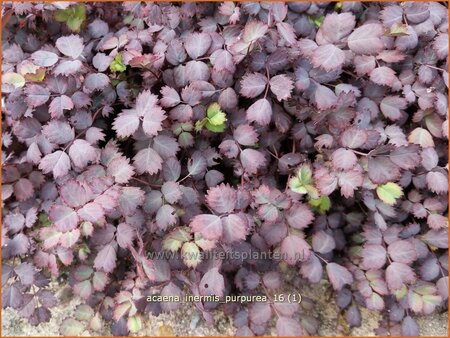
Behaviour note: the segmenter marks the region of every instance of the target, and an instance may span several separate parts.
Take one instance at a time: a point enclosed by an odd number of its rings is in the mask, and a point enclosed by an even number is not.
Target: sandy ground
[[[159,317],[149,316],[144,323],[144,328],[139,335],[146,336],[167,336],[171,335],[182,336],[232,336],[236,333],[231,319],[219,311],[214,314],[216,324],[212,327],[206,324],[197,310],[192,304],[184,304],[181,308],[174,312],[161,314]],[[59,336],[59,324],[66,318],[70,318],[80,301],[77,297],[73,297],[68,289],[58,290],[58,298],[62,300],[62,304],[52,309],[52,318],[49,322],[34,326],[29,325],[27,321],[18,316],[17,312],[11,309],[2,310],[2,336]],[[337,332],[336,327],[337,307],[333,300],[326,300],[324,296],[327,292],[327,282],[323,282],[313,287],[303,290],[303,294],[317,302],[317,316],[322,324],[318,335],[325,336],[336,336]],[[447,313],[417,318],[423,336],[447,336],[448,328]],[[362,308],[363,326],[351,329],[350,336],[374,336],[374,328],[378,326],[379,315]],[[83,331],[83,336],[110,335],[109,328],[98,332]],[[276,335],[275,329],[271,329],[270,334]]]

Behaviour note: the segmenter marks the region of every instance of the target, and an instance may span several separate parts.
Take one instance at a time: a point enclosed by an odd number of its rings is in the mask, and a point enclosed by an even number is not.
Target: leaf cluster
[[[286,2],[187,2],[60,3],[4,2],[2,81],[2,305],[13,308],[34,325],[51,320],[51,308],[63,301],[51,293],[50,280],[69,285],[83,302],[60,328],[63,335],[77,335],[110,325],[112,334],[123,336],[142,332],[145,317],[177,309],[178,302],[146,302],[147,295],[266,296],[271,302],[220,304],[216,302],[195,303],[205,322],[214,322],[213,311],[219,307],[231,315],[237,336],[269,334],[272,324],[280,336],[316,335],[321,324],[314,308],[315,301],[305,296],[300,304],[289,303],[285,291],[325,280],[339,310],[339,329],[361,326],[361,307],[382,312],[377,335],[418,335],[415,317],[448,307],[448,10],[443,2]],[[273,302],[273,294],[280,295],[281,302]]]

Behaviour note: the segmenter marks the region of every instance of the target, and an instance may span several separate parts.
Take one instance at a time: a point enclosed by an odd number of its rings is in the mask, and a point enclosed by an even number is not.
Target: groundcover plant
[[[373,3],[369,2],[225,3],[38,3],[3,3],[2,104],[2,305],[15,309],[33,325],[48,321],[59,300],[48,286],[51,279],[72,287],[75,295],[85,300],[74,316],[61,323],[61,335],[76,335],[87,329],[93,332],[108,324],[115,335],[140,334],[144,317],[176,309],[188,294],[207,322],[214,323],[212,312],[219,309],[231,317],[238,335],[264,335],[274,326],[278,335],[317,335],[320,322],[314,315],[314,301],[304,296],[299,304],[290,293],[327,279],[339,309],[338,325],[344,330],[362,325],[360,307],[382,312],[377,335],[419,335],[414,317],[447,310],[448,288],[447,154],[448,60],[447,3],[432,2]]]

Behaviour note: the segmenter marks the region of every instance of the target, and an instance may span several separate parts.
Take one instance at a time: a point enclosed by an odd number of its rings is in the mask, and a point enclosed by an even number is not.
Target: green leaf
[[[392,25],[389,32],[384,35],[394,37],[404,36],[408,36],[409,35],[408,30],[408,26],[404,24],[398,23],[396,23]]]
[[[220,105],[217,103],[212,103],[207,110],[207,116],[202,120],[196,122],[195,127],[196,131],[201,131],[204,126],[210,131],[215,132],[222,132],[225,130],[226,126],[225,122],[227,121],[225,113],[220,109]]]
[[[208,120],[211,124],[215,126],[219,126],[223,124],[224,124],[226,120],[227,122],[226,115],[222,110],[221,112],[220,105],[217,103],[213,103],[208,107],[207,112],[207,116]]]
[[[310,199],[308,203],[320,213],[323,214],[327,212],[331,207],[331,201],[329,197],[327,196],[321,196],[321,197],[314,199]]]
[[[289,182],[289,188],[293,191],[300,194],[306,194],[307,192],[306,188],[302,185],[302,183],[298,177],[293,177]]]
[[[56,21],[61,22],[66,22],[69,18],[71,14],[71,8],[67,9],[62,10],[62,9],[55,11],[54,17]]]
[[[319,196],[317,189],[312,185],[312,173],[311,168],[307,165],[302,165],[299,169],[296,176],[290,179],[289,184],[290,189],[295,192],[301,194],[307,194],[311,195],[311,198],[318,198]]]
[[[318,189],[312,185],[306,185],[305,188],[307,192],[311,199],[318,199],[320,196]]]
[[[124,72],[126,69],[126,64],[125,66],[122,62],[122,57],[120,53],[117,53],[115,57],[110,66],[110,70],[113,72]]]
[[[54,16],[56,21],[61,22],[65,22],[69,29],[75,32],[79,32],[82,25],[86,18],[86,8],[84,3],[79,3],[72,7],[62,10],[57,10]]]
[[[423,295],[422,298],[425,304],[426,303],[431,304],[435,306],[437,306],[441,304],[442,300],[441,296],[437,295]]]
[[[90,319],[89,328],[92,330],[97,331],[101,330],[102,326],[102,321],[98,312],[96,314],[95,312],[94,318],[93,316],[91,320]]]
[[[412,292],[409,296],[408,294],[408,305],[410,306],[411,310],[417,313],[421,312],[423,309],[423,301],[420,295],[416,293]]]
[[[394,294],[397,300],[400,300],[407,296],[408,291],[407,287],[403,284],[401,288],[397,290],[395,290],[393,294]]]
[[[42,82],[44,79],[46,74],[46,70],[44,68],[41,68],[37,69],[36,73],[29,73],[25,74],[25,80],[35,82]]]
[[[206,124],[207,121],[206,117],[205,119],[197,121],[195,125],[195,129],[197,132],[201,131],[205,124]]]
[[[173,238],[168,237],[164,239],[163,244],[163,249],[168,250],[166,251],[176,252],[181,248],[182,244],[182,242],[174,238]]]
[[[78,321],[72,318],[67,318],[62,322],[60,327],[60,331],[63,336],[77,336],[81,334],[85,329],[85,325]]]
[[[88,305],[84,304],[80,304],[82,305],[78,305],[75,311],[75,317],[77,320],[84,321],[88,321],[94,316],[94,312],[92,308]]]
[[[49,219],[47,214],[43,212],[39,215],[39,222],[40,222],[42,226],[50,226],[51,224],[51,223]]]
[[[133,333],[136,333],[140,331],[142,327],[142,321],[140,317],[140,316],[135,315],[137,316],[132,316],[128,318],[127,325],[128,329]]]
[[[212,124],[207,120],[205,124],[205,127],[209,130],[213,132],[223,132],[225,130],[226,126],[225,124],[217,125]]]
[[[186,265],[186,266],[195,268],[201,261],[201,257],[199,248],[198,247],[195,243],[191,242],[187,242],[183,244],[182,251],[181,250],[183,260]]]
[[[187,229],[182,227],[175,230],[168,234],[165,238],[163,242],[163,248],[166,250],[174,252],[178,251],[181,247],[183,243],[191,240],[191,234],[187,231],[190,231]]]
[[[394,205],[396,201],[397,198],[399,198],[404,195],[403,194],[402,188],[397,184],[392,182],[388,182],[388,183],[378,186],[376,191],[379,198],[385,203],[389,205]]]
[[[25,78],[21,75],[17,73],[7,73],[3,75],[2,79],[2,83],[14,86],[15,89],[23,87],[25,84]]]
[[[309,17],[309,19],[310,23],[314,24],[317,28],[319,28],[323,22],[324,20],[324,16],[321,16],[317,18]]]

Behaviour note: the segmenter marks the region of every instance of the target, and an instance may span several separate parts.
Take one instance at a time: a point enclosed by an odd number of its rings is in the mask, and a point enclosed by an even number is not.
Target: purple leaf
[[[267,125],[270,123],[272,115],[272,107],[270,102],[266,98],[261,98],[251,105],[247,110],[247,120],[250,122],[255,122],[263,126]]]
[[[402,323],[401,330],[402,335],[407,336],[411,336],[416,337],[420,335],[420,330],[418,325],[414,319],[409,316],[407,316],[403,319]]]
[[[78,224],[79,220],[78,216],[74,209],[65,206],[59,205],[53,205],[49,212],[49,218],[54,224],[58,230],[62,232],[66,232],[75,229]]]
[[[269,82],[271,92],[276,95],[278,101],[286,100],[291,97],[291,93],[294,87],[293,85],[293,81],[288,77],[287,76],[282,74],[283,75],[277,75],[271,78]]]
[[[398,96],[388,96],[384,98],[383,99],[380,104],[380,108],[384,116],[385,116],[391,120],[395,121],[401,118],[402,114],[402,110],[406,108],[407,106],[407,102],[405,99]]]
[[[68,76],[73,75],[77,73],[82,69],[82,65],[81,61],[77,60],[73,60],[75,61],[65,61],[61,62],[54,68],[53,73],[56,75],[61,75]]]
[[[288,224],[292,227],[298,229],[303,229],[307,227],[314,219],[314,215],[308,205],[301,203],[297,203],[292,205],[292,206],[287,212],[285,216]]]
[[[319,253],[324,254],[328,253],[335,249],[336,246],[334,238],[330,235],[324,231],[320,230],[322,231],[315,232],[312,238],[312,247],[314,251]]]
[[[335,94],[332,90],[327,87],[322,85],[318,85],[314,93],[314,100],[317,106],[320,110],[325,110],[333,107],[337,102],[337,98]]]
[[[250,98],[254,98],[263,93],[267,85],[267,77],[259,73],[253,73],[251,74],[247,74],[242,78],[241,82],[241,86],[240,93],[244,96]]]
[[[168,203],[175,204],[181,197],[181,191],[178,183],[172,181],[168,181],[163,184],[161,188],[161,192],[163,193],[164,198]]]
[[[81,37],[77,35],[69,35],[71,36],[67,36],[61,37],[57,39],[55,44],[59,51],[66,56],[73,58],[71,59],[76,59],[80,56],[83,51],[84,47],[83,41]]]
[[[79,168],[85,168],[89,162],[94,162],[97,158],[97,151],[90,143],[86,141],[81,139],[77,139],[72,144],[69,149],[69,154],[70,158],[75,166]]]
[[[392,87],[394,83],[394,81],[398,79],[395,75],[395,71],[390,68],[385,66],[381,66],[374,69],[370,72],[370,80],[375,83],[379,85],[383,85]]]
[[[353,278],[352,274],[348,271],[348,269],[342,266],[335,263],[328,263],[326,266],[326,270],[330,281],[332,285],[335,290],[340,290],[346,284],[350,284],[353,282]]]
[[[434,171],[436,172],[428,172],[426,176],[426,180],[428,188],[433,192],[437,193],[438,194],[447,193],[448,191],[448,177],[442,173],[440,172]]]
[[[246,146],[250,146],[256,144],[258,141],[258,134],[252,126],[244,124],[241,124],[243,125],[239,125],[234,131],[233,134],[233,138],[240,144]]]
[[[109,273],[113,271],[116,266],[117,252],[116,254],[117,249],[117,245],[114,241],[112,243],[105,246],[99,251],[95,258],[94,263],[94,268]]]
[[[209,34],[205,33],[191,33],[186,39],[184,45],[187,53],[192,59],[196,59],[202,56],[207,52],[211,45],[212,40]]]
[[[222,218],[222,228],[223,232],[222,237],[225,243],[231,243],[240,241],[245,240],[247,233],[247,222],[244,216],[237,215],[231,214]]]
[[[336,43],[340,41],[351,33],[354,28],[356,23],[355,18],[353,14],[348,12],[344,12],[339,14],[334,12],[326,15],[321,26],[319,30],[321,32],[322,38],[326,40],[329,43]]]
[[[233,211],[236,206],[236,190],[232,188],[228,185],[222,184],[208,190],[207,194],[206,199],[207,204],[215,211],[219,213],[229,213]]]
[[[54,64],[58,62],[58,56],[54,53],[46,51],[40,50],[35,52],[31,55],[31,56],[35,65],[43,67],[49,67],[54,65]]]
[[[86,221],[92,222],[95,223],[104,223],[104,211],[101,205],[96,202],[92,202],[87,204],[86,204],[80,209],[79,209],[77,213],[80,218]]]
[[[103,90],[110,82],[110,80],[108,76],[102,73],[96,73],[92,74],[89,74],[86,78],[84,82],[84,85],[83,90],[88,94],[89,94],[95,91]]]
[[[133,158],[134,164],[138,173],[142,174],[146,172],[152,175],[156,173],[162,169],[162,160],[158,153],[151,148],[147,148],[139,151]]]
[[[298,236],[294,235],[288,235],[283,241],[281,245],[281,252],[285,261],[289,264],[292,265],[299,261],[304,262],[302,261],[307,261],[310,255],[310,246],[305,240]]]
[[[277,334],[280,336],[296,336],[303,335],[303,329],[299,322],[297,320],[287,317],[280,316],[277,321],[276,326]]]
[[[406,282],[411,284],[415,281],[416,277],[413,269],[406,264],[397,262],[392,262],[386,270],[386,281],[388,286],[391,291],[395,291],[400,289]]]
[[[75,136],[74,130],[69,123],[58,120],[52,120],[42,128],[42,133],[50,142],[58,144],[65,144],[73,140]]]
[[[245,42],[251,42],[256,40],[264,36],[268,30],[268,26],[265,24],[259,21],[248,21],[245,26],[244,29],[242,37]]]
[[[34,189],[33,185],[32,185],[31,181],[25,178],[20,178],[14,185],[14,194],[15,196],[18,201],[24,201],[28,199],[33,195]]]
[[[223,276],[219,272],[217,267],[211,269],[207,272],[205,274],[202,278],[199,284],[199,291],[201,296],[215,295],[221,297],[224,295],[225,286],[224,285],[224,280]]]
[[[140,121],[138,116],[135,110],[131,110],[127,109],[120,113],[114,121],[113,125],[113,129],[116,131],[118,136],[123,138],[130,136],[138,129]]]
[[[117,227],[117,241],[118,245],[122,248],[127,248],[132,245],[134,239],[136,235],[136,231],[135,228],[125,223],[120,223]]]
[[[343,148],[340,148],[335,151],[334,151],[332,155],[332,159],[333,167],[337,169],[346,170],[352,169],[356,164],[357,162],[357,158],[354,152],[350,150],[347,150]]]
[[[156,216],[156,222],[159,228],[163,230],[165,230],[169,227],[175,225],[177,221],[176,212],[176,210],[171,206],[166,204],[166,205],[161,206],[158,210]]]
[[[257,324],[264,324],[269,321],[272,315],[272,311],[270,305],[271,304],[260,302],[255,302],[249,306],[249,319],[252,323]]]
[[[129,160],[123,157],[119,157],[114,159],[108,164],[107,173],[114,178],[117,183],[127,183],[131,178],[134,174],[134,172],[133,167],[129,164]]]
[[[161,95],[163,96],[161,100],[161,105],[164,107],[173,107],[177,105],[181,102],[180,96],[176,90],[168,86],[164,86],[161,90]]]
[[[410,264],[417,259],[417,255],[414,246],[409,242],[405,240],[401,240],[391,243],[388,247],[388,252],[390,256],[393,261],[406,264]]]
[[[384,49],[384,45],[380,37],[384,34],[384,29],[382,25],[378,23],[369,23],[361,26],[357,28],[348,36],[347,40],[349,48],[356,54],[373,55],[378,53]]]
[[[375,244],[366,244],[361,251],[361,255],[363,259],[362,264],[363,269],[376,269],[374,270],[381,269],[385,265],[387,256],[386,255],[386,250],[383,246]]]
[[[256,174],[259,168],[265,166],[266,162],[264,155],[260,152],[256,150],[252,149],[245,149],[241,152],[240,157],[240,158],[243,168],[250,174]]]
[[[89,200],[89,196],[85,188],[78,182],[74,180],[70,180],[60,187],[60,195],[65,204],[72,208],[76,208],[84,205]]]
[[[345,53],[339,48],[331,44],[327,44],[316,48],[313,52],[311,62],[314,67],[320,67],[326,71],[330,71],[338,69],[344,64],[345,58]]]
[[[33,108],[42,105],[48,101],[50,97],[50,93],[48,89],[39,85],[33,84],[31,84],[25,88],[26,97],[25,99],[28,105]]]
[[[293,26],[291,24],[284,22],[278,22],[276,25],[278,31],[282,38],[286,41],[288,46],[292,46],[293,44],[294,46],[297,41],[296,37],[297,39],[296,33]]]
[[[193,218],[189,224],[193,231],[198,232],[206,239],[211,240],[215,240],[219,239],[222,235],[222,223],[220,217],[213,215],[205,214],[201,214],[203,215],[198,215]]]
[[[379,184],[383,184],[398,179],[400,176],[400,171],[398,167],[391,161],[387,158],[381,157],[370,157],[368,161],[368,167],[369,177],[373,183]]]

